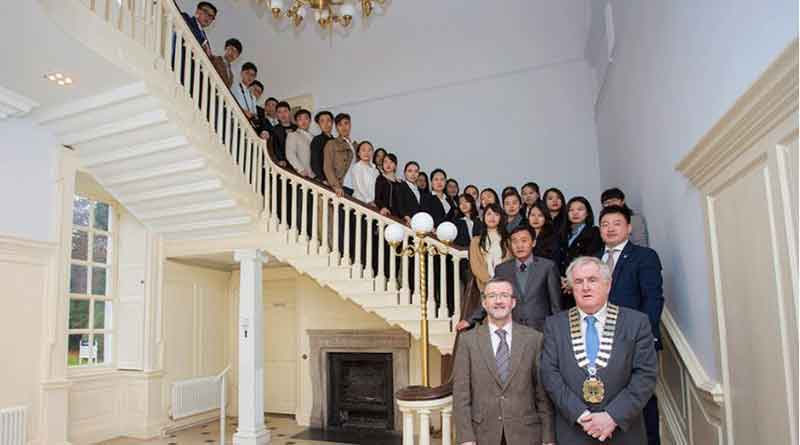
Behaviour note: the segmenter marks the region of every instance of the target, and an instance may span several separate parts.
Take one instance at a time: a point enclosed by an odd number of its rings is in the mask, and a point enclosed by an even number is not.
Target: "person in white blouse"
[[[299,109],[295,114],[295,121],[298,127],[294,132],[288,133],[286,141],[286,156],[289,163],[296,172],[305,177],[312,177],[313,175],[310,162],[311,158],[310,146],[313,136],[308,130],[311,122],[311,115],[309,111],[304,109]]]
[[[373,145],[368,141],[361,141],[357,147],[357,162],[352,165],[348,171],[344,181],[344,185],[353,189],[353,197],[368,204],[372,204],[375,199],[375,186],[377,178],[380,173],[374,166],[372,162]]]

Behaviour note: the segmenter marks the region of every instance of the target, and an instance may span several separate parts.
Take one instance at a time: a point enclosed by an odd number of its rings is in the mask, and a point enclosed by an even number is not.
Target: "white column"
[[[264,377],[263,334],[262,268],[266,258],[263,251],[257,249],[235,250],[235,260],[240,263],[240,286],[238,340],[239,344],[238,413],[238,428],[233,438],[234,444],[251,445],[262,445],[270,442],[270,432],[265,428],[264,419],[263,386]]]

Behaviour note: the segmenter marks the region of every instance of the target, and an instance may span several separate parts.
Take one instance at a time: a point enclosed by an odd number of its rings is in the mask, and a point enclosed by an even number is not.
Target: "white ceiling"
[[[0,71],[0,86],[26,97],[44,107],[65,103],[134,82],[130,76],[64,33],[46,14],[37,0],[14,1],[0,0],[0,52],[4,59],[3,67]],[[51,72],[62,72],[74,79],[72,86],[63,87],[45,79],[44,75]]]

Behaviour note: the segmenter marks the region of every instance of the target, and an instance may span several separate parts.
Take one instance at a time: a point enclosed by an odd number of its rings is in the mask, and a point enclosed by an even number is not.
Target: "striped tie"
[[[496,363],[498,374],[504,385],[507,381],[509,376],[510,362],[510,353],[508,344],[506,340],[507,332],[503,329],[498,329],[495,333],[497,334],[500,340],[496,353]]]

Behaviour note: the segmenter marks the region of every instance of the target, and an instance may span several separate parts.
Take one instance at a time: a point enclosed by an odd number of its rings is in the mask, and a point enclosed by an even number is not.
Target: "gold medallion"
[[[604,384],[601,380],[594,376],[591,376],[583,382],[583,397],[586,402],[594,404],[598,404],[602,402],[604,398],[605,389]]]

